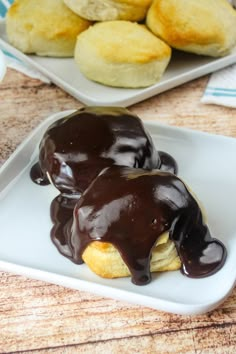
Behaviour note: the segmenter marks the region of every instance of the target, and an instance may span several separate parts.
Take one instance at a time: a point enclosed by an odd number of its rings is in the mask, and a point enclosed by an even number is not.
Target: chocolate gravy
[[[174,159],[166,153],[156,150],[151,139],[145,130],[140,119],[122,108],[86,107],[52,124],[45,133],[40,144],[39,162],[31,168],[31,179],[39,185],[47,185],[51,181],[61,193],[51,202],[51,218],[54,225],[51,231],[51,239],[61,253],[75,263],[82,263],[82,253],[86,246],[95,239],[113,243],[117,248],[132,274],[132,281],[136,284],[147,284],[151,279],[149,270],[151,251],[159,235],[168,229],[182,261],[182,272],[188,276],[199,277],[214,273],[223,265],[226,255],[225,247],[218,241],[211,238],[208,228],[203,223],[200,209],[181,181],[175,176],[155,169],[177,173],[177,165]],[[82,209],[84,220],[80,219]],[[75,208],[75,217],[73,223],[73,212]],[[117,167],[122,164],[129,167]],[[101,219],[99,215],[106,216]]]
[[[44,135],[39,148],[39,163],[34,166],[31,173],[32,179],[39,184],[46,184],[48,181],[47,174],[51,181],[60,192],[68,194],[79,193],[83,192],[103,168],[115,165],[122,165],[131,167],[149,169],[160,168],[167,169],[176,173],[177,166],[174,160],[171,161],[163,151],[160,155],[155,148],[151,138],[144,128],[141,120],[124,108],[110,107],[85,107],[68,116],[57,121],[48,128]]]
[[[40,166],[39,162],[37,162],[37,163],[33,165],[30,171],[30,176],[32,181],[37,184],[42,186],[45,185],[49,185],[50,183],[49,179],[47,178],[46,174],[43,173]]]
[[[68,234],[72,257],[75,263],[83,263],[82,256],[87,245],[96,240],[113,244],[117,248],[130,271],[133,283],[140,285],[149,283],[151,279],[150,266],[151,251],[159,236],[166,231],[169,231],[170,238],[174,242],[182,264],[182,272],[187,276],[196,278],[211,275],[221,268],[226,258],[226,250],[221,242],[211,237],[209,230],[203,221],[201,210],[197,203],[181,180],[171,173],[158,171],[147,171],[124,167],[114,166],[103,171],[83,194],[75,207],[72,227]]]

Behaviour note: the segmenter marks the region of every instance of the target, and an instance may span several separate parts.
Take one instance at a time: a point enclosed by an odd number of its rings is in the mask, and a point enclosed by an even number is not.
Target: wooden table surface
[[[89,293],[77,291],[11,274],[0,272],[0,353],[24,352],[31,353],[220,353],[236,353],[236,291],[234,290],[227,300],[217,309],[207,314],[195,316],[180,316],[97,296]],[[17,146],[40,122],[53,113],[67,109],[80,108],[82,104],[58,88],[27,77],[12,70],[8,70],[6,77],[0,85],[0,165],[7,159]],[[172,125],[189,127],[193,129],[236,137],[236,110],[212,105],[202,105],[200,99],[209,77],[204,77],[130,107],[131,111],[137,114],[143,119],[152,119]]]

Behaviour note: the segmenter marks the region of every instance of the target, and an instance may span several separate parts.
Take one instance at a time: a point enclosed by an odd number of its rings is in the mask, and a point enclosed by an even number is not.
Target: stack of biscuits
[[[32,53],[43,56],[62,57],[74,57],[81,72],[89,79],[108,86],[131,88],[147,87],[159,81],[166,69],[171,59],[172,48],[201,55],[217,57],[228,55],[236,43],[236,12],[227,0],[105,0],[15,0],[7,15],[7,34],[10,43],[24,53]]]

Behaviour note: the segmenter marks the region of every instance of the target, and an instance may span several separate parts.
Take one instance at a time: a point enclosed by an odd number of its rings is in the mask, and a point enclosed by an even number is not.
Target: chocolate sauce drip
[[[66,257],[67,257],[73,261],[72,253],[70,247],[71,228],[73,220],[73,212],[74,208],[80,197],[80,194],[69,196],[64,195],[60,194],[56,198],[55,197],[51,203],[50,213],[53,224],[53,228],[51,230],[51,239],[54,244],[57,248],[60,253]]]
[[[44,135],[39,148],[39,164],[40,168],[37,173],[32,173],[32,179],[37,182],[40,177],[49,175],[52,182],[60,192],[68,194],[79,193],[83,192],[100,172],[106,167],[114,165],[122,165],[131,167],[149,169],[158,168],[163,164],[158,153],[155,148],[151,138],[144,128],[141,120],[124,108],[110,107],[86,107],[68,116],[57,121],[48,128]]]
[[[174,242],[182,264],[182,272],[189,277],[203,277],[213,274],[223,266],[226,256],[226,250],[222,243],[211,237],[208,227],[204,224],[199,206],[180,179],[174,175],[166,172],[156,171],[147,172],[141,169],[114,166],[103,171],[83,194],[74,209],[74,219],[71,231],[70,245],[73,259],[77,263],[81,263],[84,249],[93,241],[99,241],[111,243],[118,249],[132,276],[132,281],[139,285],[146,284],[151,280],[150,269],[150,259],[152,249],[160,235],[165,231],[169,231],[170,237]]]
[[[45,174],[44,175],[40,167],[39,162],[36,162],[32,167],[30,171],[30,176],[31,178],[36,184],[41,185],[41,186],[50,184],[50,182]]]
[[[68,237],[68,228],[72,225],[73,217],[73,213],[74,207],[80,198],[81,194],[67,194],[63,193],[58,196],[52,201],[51,206],[51,218],[54,225],[51,231],[51,237],[52,241],[57,248],[60,253],[72,261],[76,263],[80,263],[83,262],[73,259],[70,249],[68,246],[70,235]],[[164,152],[159,152],[160,156],[161,164],[160,169],[166,171],[173,172],[177,172],[177,165],[174,159],[168,154]]]
[[[158,151],[160,159],[160,163],[159,168],[161,171],[169,172],[175,174],[179,173],[178,172],[178,167],[176,162],[172,156],[167,153],[162,151]]]

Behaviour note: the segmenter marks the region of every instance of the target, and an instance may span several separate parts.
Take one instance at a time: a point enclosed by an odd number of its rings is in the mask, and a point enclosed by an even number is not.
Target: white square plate
[[[1,227],[0,242],[0,269],[9,271],[72,288],[96,293],[100,295],[114,298],[170,312],[182,314],[196,314],[208,311],[216,307],[227,297],[234,286],[236,275],[236,233],[235,208],[236,186],[236,139],[202,133],[185,129],[165,126],[155,123],[145,123],[146,127],[152,136],[157,149],[169,152],[177,160],[179,167],[179,176],[184,179],[203,203],[208,219],[208,224],[213,236],[223,241],[227,248],[228,254],[226,263],[220,271],[214,275],[203,279],[191,279],[184,276],[178,271],[153,275],[153,279],[151,283],[145,286],[137,286],[131,283],[130,278],[115,279],[111,280],[98,277],[89,270],[86,265],[76,265],[69,260],[60,255],[50,239],[51,222],[49,212],[50,202],[58,193],[53,186],[39,186],[33,183],[29,176],[30,167],[37,160],[38,150],[38,144],[47,126],[58,119],[72,112],[67,111],[58,113],[50,117],[39,126],[21,145],[3,166],[0,171],[0,223]]]
[[[58,86],[85,104],[89,105],[110,106],[128,106],[141,101],[204,75],[208,74],[236,62],[236,47],[229,56],[221,58],[214,58],[195,55],[178,51],[174,51],[171,61],[161,80],[156,84],[146,88],[134,89],[114,88],[98,84],[87,79],[82,75],[75,63],[73,58],[52,58],[29,55],[25,55],[7,43],[7,39],[5,31],[5,22],[0,20],[0,45],[9,52],[31,65],[42,73]]]

